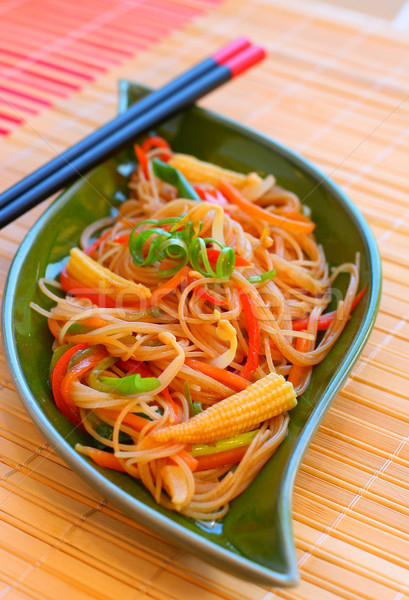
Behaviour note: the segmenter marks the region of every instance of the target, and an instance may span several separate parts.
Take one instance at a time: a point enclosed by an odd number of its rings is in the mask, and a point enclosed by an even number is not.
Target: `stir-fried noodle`
[[[220,519],[228,510],[229,502],[248,486],[285,437],[289,420],[288,412],[308,385],[314,365],[323,360],[342,332],[356,301],[359,278],[359,255],[354,264],[342,264],[330,273],[322,247],[314,240],[313,225],[296,195],[277,186],[273,176],[239,175],[172,152],[162,140],[152,139],[136,150],[139,163],[130,180],[130,199],[123,203],[116,217],[95,221],[81,233],[80,248],[73,250],[59,282],[40,279],[40,289],[56,303],[50,311],[31,305],[48,319],[49,327],[55,338],[51,380],[56,405],[73,423],[90,433],[90,446],[77,449],[102,466],[125,471],[142,482],[159,504],[200,520]],[[325,313],[332,296],[333,284],[340,273],[349,274],[349,286],[335,313]]]

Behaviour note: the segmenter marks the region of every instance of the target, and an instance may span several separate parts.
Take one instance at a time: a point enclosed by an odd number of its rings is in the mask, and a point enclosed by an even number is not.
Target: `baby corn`
[[[125,279],[104,267],[87,255],[78,248],[73,248],[70,252],[70,257],[67,266],[67,272],[69,276],[85,287],[101,291],[101,293],[116,297],[120,296],[123,298],[130,296],[134,296],[147,299],[151,297],[151,291],[143,285]]]
[[[226,180],[231,184],[240,189],[249,184],[262,180],[256,173],[251,173],[247,175],[220,167],[216,165],[199,160],[190,155],[175,153],[167,163],[177,169],[192,183],[208,183],[217,187],[221,180]]]
[[[271,372],[269,375],[250,385],[244,390],[211,406],[186,422],[154,431],[149,435],[157,442],[177,441],[183,443],[205,443],[227,438],[253,429],[260,423],[294,408],[297,402],[293,386],[280,375]]]

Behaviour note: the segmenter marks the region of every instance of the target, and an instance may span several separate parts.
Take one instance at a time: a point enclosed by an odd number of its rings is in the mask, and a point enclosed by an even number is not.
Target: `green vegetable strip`
[[[249,283],[255,284],[256,283],[263,282],[272,278],[276,277],[277,274],[275,269],[268,271],[260,275],[251,277],[248,278]]]
[[[96,428],[96,432],[102,437],[110,441],[114,440],[113,439],[113,427],[105,422],[99,424]],[[122,431],[119,431],[119,443],[132,444],[133,442],[132,437]]]
[[[212,268],[209,260],[207,255],[206,246],[206,240],[202,238],[195,238],[192,242],[190,248],[190,260],[192,267],[200,273],[205,276],[216,277],[216,272]],[[202,267],[200,263],[204,264]]]
[[[219,440],[212,444],[192,444],[192,448],[191,452],[192,456],[197,456],[213,454],[219,452],[230,450],[240,447],[250,445],[255,436],[260,430],[259,429],[248,432],[239,434],[232,437],[221,440]]]
[[[136,226],[131,235],[129,241],[129,250],[136,265],[143,266],[151,265],[158,261],[162,261],[168,258],[178,261],[177,265],[170,269],[160,271],[158,276],[165,277],[171,277],[188,263],[188,245],[194,234],[193,226],[189,224],[180,231],[172,232],[166,231],[159,226],[170,223],[177,226],[177,222],[183,217],[173,217],[157,221],[152,219],[148,219],[143,221]],[[138,229],[143,225],[154,225],[156,226],[138,233]],[[149,240],[150,244],[147,256],[144,258],[144,249],[145,243]]]
[[[155,377],[142,378],[140,374],[133,374],[121,378],[104,376],[99,378],[100,383],[108,387],[110,392],[115,392],[124,395],[131,395],[140,393],[153,391],[160,386],[160,381]]]
[[[157,158],[153,158],[152,162],[154,175],[163,181],[177,187],[179,197],[198,201],[202,200],[188,181],[180,171],[174,168]]]
[[[71,324],[67,331],[67,333],[76,335],[88,333],[95,330],[95,327],[93,327],[87,326],[77,322]]]
[[[109,356],[98,363],[94,369],[90,373],[88,379],[89,386],[95,390],[108,393],[113,390],[111,386],[106,386],[101,382],[99,378],[100,374],[112,366],[118,359],[114,357]]]
[[[148,266],[155,263],[161,257],[157,250],[157,246],[169,238],[169,233],[160,228],[155,227],[138,233],[135,237],[134,232],[129,240],[133,240],[131,252],[134,260],[140,266]],[[144,258],[143,249],[146,242],[155,234],[155,238],[151,242],[146,258]]]
[[[189,258],[193,268],[206,277],[215,277],[227,279],[230,277],[233,272],[235,264],[235,254],[233,249],[229,246],[224,246],[219,242],[212,238],[194,238],[189,247]],[[207,244],[216,243],[221,249],[220,253],[218,257],[215,271],[211,266],[207,252]]]
[[[72,347],[72,344],[67,344],[65,345],[59,346],[53,353],[50,364],[49,371],[50,376],[55,366],[59,359],[66,351]]]
[[[101,422],[95,427],[96,431],[99,435],[107,440],[112,441],[113,433],[113,427],[104,422]],[[95,448],[109,452],[113,453],[113,448],[94,438],[91,438],[90,445]],[[130,444],[134,443],[131,437],[127,434],[121,431],[119,433],[119,443]]]
[[[78,363],[89,356],[90,356],[100,349],[102,347],[97,345],[95,346],[91,346],[82,350],[80,350],[73,355],[69,363],[67,370],[68,371]]]
[[[196,401],[194,401],[193,403],[192,401],[192,405],[193,411],[192,409],[193,415],[196,415],[202,412],[203,412],[202,404],[200,402]]]
[[[203,410],[202,405],[201,403],[197,401],[193,402],[191,396],[190,390],[189,381],[186,381],[184,391],[187,401],[189,408],[189,414],[190,416],[194,416],[202,412]]]
[[[221,251],[216,264],[216,276],[220,278],[229,278],[233,272],[235,265],[235,254],[233,248],[225,246]]]

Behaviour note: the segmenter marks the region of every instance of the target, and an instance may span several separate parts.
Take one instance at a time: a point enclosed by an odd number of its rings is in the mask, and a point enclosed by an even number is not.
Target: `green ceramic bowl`
[[[324,361],[315,368],[310,386],[291,415],[288,435],[276,453],[249,488],[231,504],[230,511],[221,523],[208,528],[180,515],[157,506],[147,491],[135,480],[124,474],[96,467],[74,451],[75,442],[87,443],[87,434],[74,429],[55,407],[47,380],[52,341],[45,319],[27,307],[31,300],[47,306],[37,287],[37,281],[40,276],[56,277],[71,247],[76,246],[82,229],[92,221],[110,213],[125,197],[128,177],[134,166],[133,149],[124,151],[91,172],[86,179],[75,183],[56,200],[33,227],[19,249],[9,274],[3,307],[3,328],[8,364],[16,386],[30,414],[49,442],[68,464],[118,507],[154,532],[217,566],[238,576],[263,585],[293,585],[299,581],[291,522],[291,498],[294,479],[303,454],[324,415],[358,357],[372,329],[379,302],[381,286],[381,268],[377,249],[369,228],[353,204],[328,178],[305,160],[272,140],[204,110],[192,107],[158,127],[158,132],[169,140],[173,148],[239,171],[272,172],[281,185],[299,195],[311,209],[316,226],[316,237],[324,247],[328,261],[333,265],[353,260],[357,251],[361,253],[361,287],[368,284],[368,291],[351,318],[338,342]],[[121,111],[147,91],[138,85],[122,82],[120,87]],[[344,292],[347,281],[340,278],[340,290]]]

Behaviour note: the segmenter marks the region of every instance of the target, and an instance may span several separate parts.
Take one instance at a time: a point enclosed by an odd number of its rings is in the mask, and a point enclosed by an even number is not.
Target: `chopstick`
[[[91,169],[111,156],[131,142],[138,136],[157,125],[194,102],[198,99],[257,63],[264,58],[265,52],[261,47],[252,45],[246,38],[238,38],[158,90],[143,98],[128,110],[111,121],[0,195],[0,227],[4,226],[43,200],[86,173]]]

